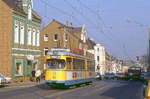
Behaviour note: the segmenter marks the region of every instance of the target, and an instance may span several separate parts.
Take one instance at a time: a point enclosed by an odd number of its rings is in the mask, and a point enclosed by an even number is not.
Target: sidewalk
[[[45,83],[44,82],[44,81],[43,79],[40,83],[28,81],[26,82],[21,82],[13,83],[15,82],[7,84],[6,85],[4,88],[15,88],[26,87],[30,87],[35,86],[41,84]]]

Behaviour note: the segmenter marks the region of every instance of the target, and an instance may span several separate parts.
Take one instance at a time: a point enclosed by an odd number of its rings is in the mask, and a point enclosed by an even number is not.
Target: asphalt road
[[[115,81],[106,80],[104,81],[95,81],[92,85],[86,86],[81,87],[72,89],[64,90],[52,89],[49,87],[43,84],[25,88],[4,88],[0,89],[0,99],[143,99],[142,94],[142,84],[137,82],[133,82]]]

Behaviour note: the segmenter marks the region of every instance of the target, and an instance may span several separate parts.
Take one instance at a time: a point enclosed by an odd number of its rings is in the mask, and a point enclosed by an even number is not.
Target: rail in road
[[[114,81],[107,80],[103,81],[95,81],[92,85],[80,87],[72,89],[64,90],[52,89],[44,84],[31,87],[15,89],[7,89],[9,88],[4,89],[0,89],[0,99],[142,99],[142,84],[137,82],[132,82]]]

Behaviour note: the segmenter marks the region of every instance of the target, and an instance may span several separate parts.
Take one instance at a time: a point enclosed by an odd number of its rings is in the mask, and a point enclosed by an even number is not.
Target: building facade
[[[45,62],[44,57],[51,48],[61,48],[70,49],[70,51],[77,54],[86,55],[87,45],[86,41],[87,41],[85,25],[84,25],[81,27],[74,27],[71,25],[67,24],[63,24],[59,22],[58,21],[53,19],[51,23],[46,26],[46,27],[42,29],[40,39],[41,43],[40,41],[41,49],[40,47],[42,54],[41,53],[42,58],[42,62],[41,65],[43,65],[45,70],[45,64],[44,66]]]
[[[32,0],[0,0],[0,43],[1,41],[0,48],[0,57],[1,55],[0,64],[0,73],[5,74],[3,75],[14,77],[12,78],[23,77],[30,77],[32,69],[34,69],[38,68],[40,60],[40,53],[41,55],[40,48],[40,29],[41,19],[37,14],[37,13],[32,10],[33,5]]]
[[[95,71],[101,73],[99,74],[104,75],[106,72],[106,61],[105,58],[106,60],[105,56],[106,58],[105,53],[105,47],[99,44],[96,44],[94,47],[95,61]]]

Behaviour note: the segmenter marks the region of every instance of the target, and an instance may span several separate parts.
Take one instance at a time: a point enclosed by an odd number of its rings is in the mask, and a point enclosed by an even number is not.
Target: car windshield
[[[55,69],[63,69],[65,66],[65,61],[61,59],[49,59],[48,61],[47,59],[47,64],[48,68]]]

